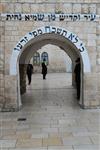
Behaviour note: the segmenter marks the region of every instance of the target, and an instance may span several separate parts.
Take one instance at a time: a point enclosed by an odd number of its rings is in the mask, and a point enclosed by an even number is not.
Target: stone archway
[[[80,56],[82,69],[81,74],[82,78],[81,85],[81,97],[80,104],[83,105],[84,105],[84,98],[83,100],[84,94],[83,82],[84,80],[83,73],[87,73],[91,71],[90,63],[87,51],[83,43],[78,37],[78,36],[71,32],[66,30],[67,29],[51,26],[45,26],[32,31],[28,33],[21,39],[13,50],[10,65],[10,75],[17,75],[18,79],[18,86],[17,84],[18,94],[17,98],[18,100],[18,106],[19,108],[22,104],[21,102],[20,91],[19,69],[19,64],[27,64],[30,59],[35,51],[39,49],[41,47],[47,44],[51,44],[59,46],[62,49],[69,55],[73,63],[73,69],[74,67],[74,63],[76,58]]]

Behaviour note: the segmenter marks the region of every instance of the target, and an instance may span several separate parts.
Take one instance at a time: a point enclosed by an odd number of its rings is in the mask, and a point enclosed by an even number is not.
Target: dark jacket
[[[47,72],[47,67],[43,61],[42,66],[42,74],[45,74],[46,76]]]
[[[27,75],[32,75],[33,71],[33,67],[32,64],[28,64],[27,69]]]

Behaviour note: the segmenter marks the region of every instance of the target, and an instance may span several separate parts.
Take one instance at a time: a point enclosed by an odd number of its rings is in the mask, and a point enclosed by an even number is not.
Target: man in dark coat
[[[43,79],[46,79],[47,69],[47,65],[46,67],[45,62],[43,62],[42,65],[42,69]]]
[[[31,77],[33,72],[33,68],[32,64],[28,64],[27,67],[27,71],[28,83],[30,86],[31,82]]]
[[[79,101],[80,97],[80,89],[81,77],[81,73],[80,75],[81,69],[80,58],[77,58],[75,67],[74,71],[75,75],[75,79],[77,92],[77,98]]]

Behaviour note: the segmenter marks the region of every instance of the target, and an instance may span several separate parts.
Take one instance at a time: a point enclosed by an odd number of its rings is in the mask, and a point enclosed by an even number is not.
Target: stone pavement
[[[87,110],[81,109],[77,102],[75,98],[76,92],[71,85],[71,75],[62,73],[56,74],[48,74],[46,80],[42,80],[42,75],[38,74],[34,74],[32,79],[32,83],[29,87],[27,84],[27,93],[22,96],[22,100],[23,104],[22,109],[18,112],[8,112],[0,113],[0,150],[100,150],[100,109],[91,109]],[[21,118],[26,119],[26,120],[19,121],[17,120]]]

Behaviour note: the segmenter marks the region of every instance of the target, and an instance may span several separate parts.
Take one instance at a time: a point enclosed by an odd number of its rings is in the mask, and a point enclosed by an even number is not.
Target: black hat
[[[80,58],[78,57],[75,62],[80,62]]]
[[[43,61],[46,61],[44,57]]]

